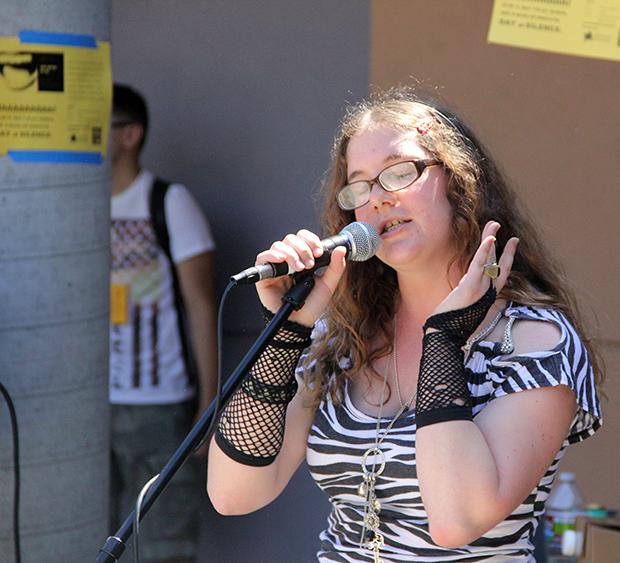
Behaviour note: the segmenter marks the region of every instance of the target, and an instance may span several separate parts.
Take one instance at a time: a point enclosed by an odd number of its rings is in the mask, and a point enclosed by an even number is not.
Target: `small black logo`
[[[64,55],[60,53],[5,52],[0,52],[0,75],[9,90],[22,91],[36,84],[39,91],[64,91]]]

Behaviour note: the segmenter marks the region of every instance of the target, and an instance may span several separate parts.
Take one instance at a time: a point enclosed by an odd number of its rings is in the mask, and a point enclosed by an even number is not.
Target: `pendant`
[[[372,550],[373,554],[373,563],[384,563],[380,556],[380,550],[384,543],[384,539],[383,535],[375,531],[374,536],[368,543],[368,547]]]
[[[370,448],[364,453],[361,464],[362,472],[362,481],[358,487],[358,492],[365,500],[365,505],[364,526],[365,532],[362,539],[373,554],[373,563],[384,563],[380,556],[380,551],[385,542],[383,535],[379,532],[381,504],[376,495],[375,490],[376,478],[383,473],[386,464],[385,455],[381,449],[377,446]],[[373,458],[371,463],[369,463],[369,458]]]
[[[371,472],[366,472],[363,476],[363,480],[360,489],[364,492],[365,504],[364,528],[366,529],[366,533],[365,537],[366,545],[373,553],[373,561],[376,563],[384,563],[380,556],[380,550],[384,543],[384,538],[379,531],[381,522],[380,521],[381,504],[376,495],[375,490],[375,473]]]
[[[375,533],[379,526],[380,522],[378,515],[371,510],[365,517],[365,523],[368,529]]]
[[[377,447],[373,447],[366,450],[363,456],[361,465],[364,479],[366,479],[368,475],[373,475],[373,479],[377,476],[381,475],[385,468],[386,461],[385,460],[385,455],[381,449]],[[373,460],[372,466],[370,470],[368,468],[368,459],[370,456],[379,458],[379,468],[375,470],[376,464],[376,460]]]
[[[358,495],[364,498],[366,498],[368,493],[368,484],[366,480],[363,480],[360,484],[358,488]]]

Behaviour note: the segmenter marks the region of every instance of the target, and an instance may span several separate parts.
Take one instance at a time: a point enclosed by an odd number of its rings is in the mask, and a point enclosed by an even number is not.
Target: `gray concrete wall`
[[[221,292],[230,275],[252,264],[255,253],[290,230],[318,226],[313,196],[326,169],[332,137],[346,101],[355,101],[366,94],[368,79],[368,1],[355,0],[262,0],[208,1],[112,0],[112,50],[114,79],[134,85],[148,97],[152,115],[152,129],[144,153],[144,164],[166,178],[184,182],[197,197],[210,219],[218,247],[218,285]],[[312,561],[329,506],[302,467],[285,493],[272,506],[246,517],[224,518],[216,515],[205,498],[201,561],[252,562]],[[225,317],[225,373],[229,373],[253,340],[261,324],[253,290],[245,288],[233,292]]]

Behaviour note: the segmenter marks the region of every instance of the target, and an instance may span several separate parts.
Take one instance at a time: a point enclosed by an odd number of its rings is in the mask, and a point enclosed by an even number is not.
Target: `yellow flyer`
[[[592,57],[616,61],[620,61],[620,0],[495,0],[488,35],[488,42],[518,47],[534,49],[572,55]]]
[[[96,41],[93,36],[30,31],[23,31],[16,37],[0,37],[0,157],[7,154],[14,160],[20,162],[58,162],[98,164],[106,154],[112,92],[109,43]]]

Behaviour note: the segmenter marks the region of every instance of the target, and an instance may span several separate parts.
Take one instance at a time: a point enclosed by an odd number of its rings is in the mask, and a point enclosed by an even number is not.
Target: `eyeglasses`
[[[120,128],[137,123],[136,121],[126,120],[119,120],[117,121],[112,121],[111,123],[111,127],[114,128]]]
[[[369,202],[373,184],[378,183],[385,191],[392,192],[401,190],[410,186],[419,178],[427,167],[441,164],[440,161],[433,159],[423,159],[400,162],[389,166],[384,169],[373,179],[353,182],[341,188],[336,197],[339,207],[344,210],[355,210]]]

